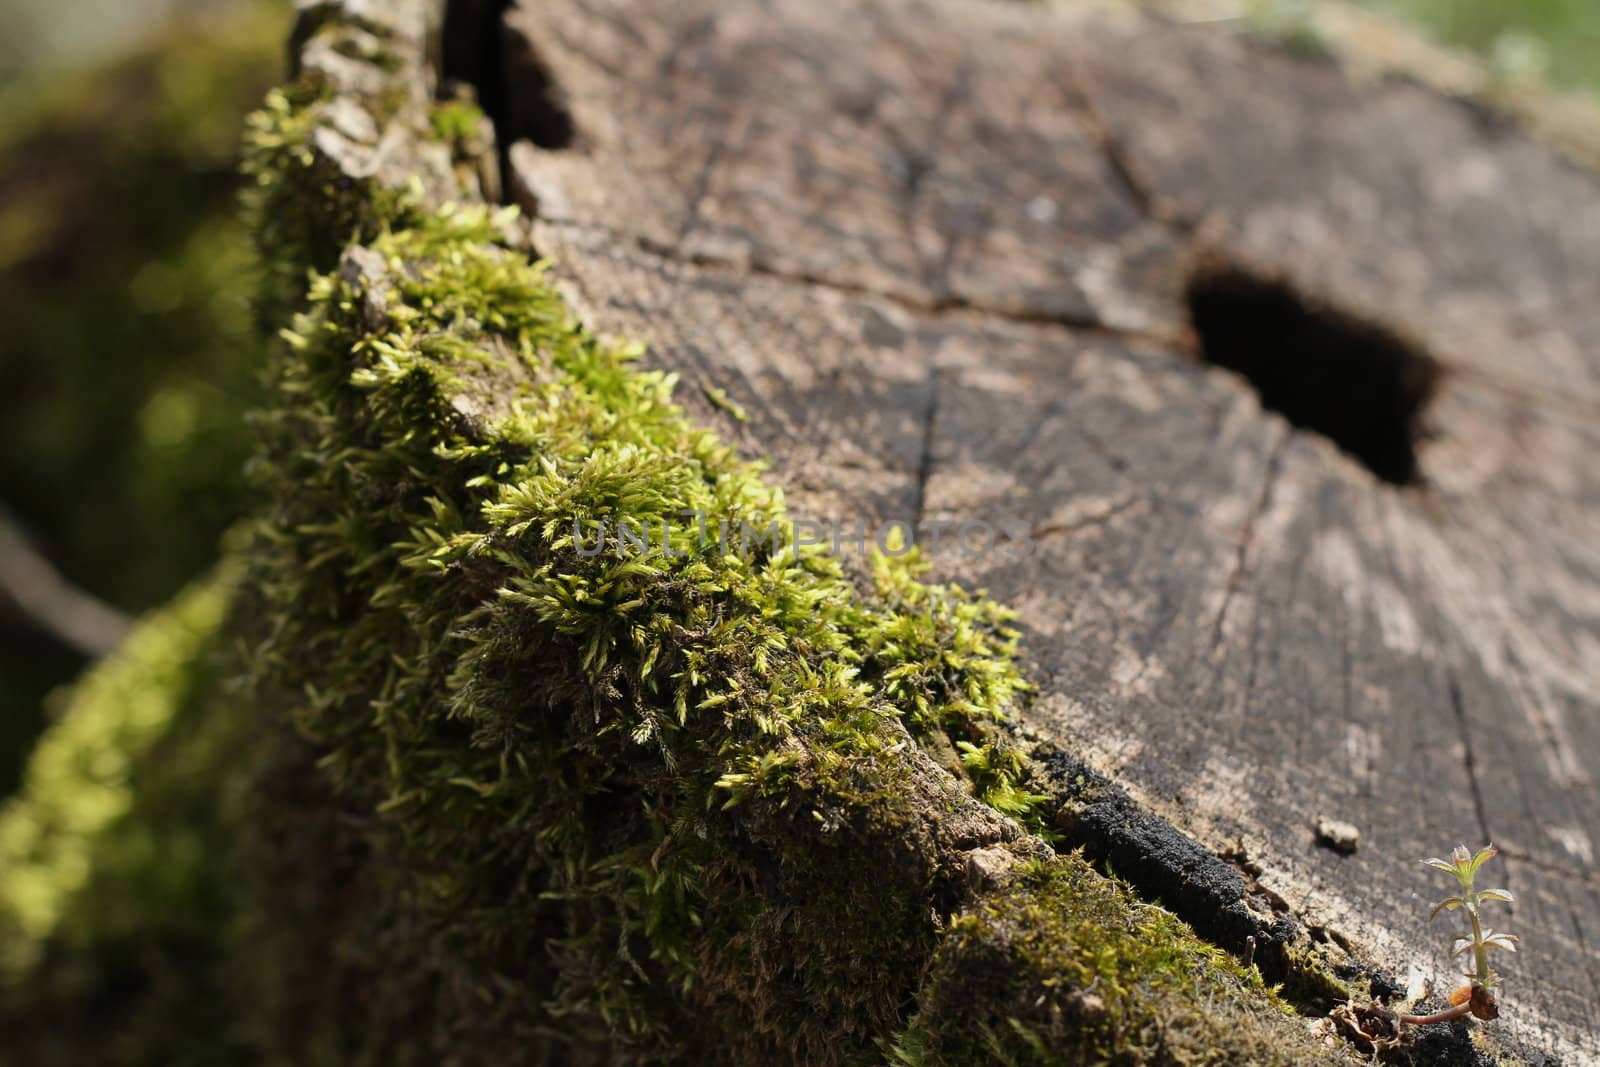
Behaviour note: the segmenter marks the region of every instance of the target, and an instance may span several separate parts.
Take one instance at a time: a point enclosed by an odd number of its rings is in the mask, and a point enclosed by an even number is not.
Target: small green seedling
[[[1472,855],[1463,844],[1452,850],[1450,859],[1431,858],[1423,862],[1453,876],[1459,885],[1461,893],[1447,897],[1432,910],[1430,921],[1443,911],[1465,910],[1470,924],[1470,936],[1456,936],[1452,946],[1452,958],[1471,954],[1473,969],[1464,973],[1470,984],[1458,989],[1449,997],[1449,1009],[1427,1016],[1399,1015],[1399,1021],[1415,1025],[1423,1025],[1460,1018],[1468,1014],[1486,1020],[1498,1018],[1498,1005],[1495,994],[1499,979],[1488,963],[1488,949],[1493,948],[1515,953],[1517,936],[1496,932],[1481,925],[1480,906],[1485,901],[1515,902],[1512,894],[1502,889],[1475,889],[1475,879],[1480,867],[1498,852],[1491,844]]]

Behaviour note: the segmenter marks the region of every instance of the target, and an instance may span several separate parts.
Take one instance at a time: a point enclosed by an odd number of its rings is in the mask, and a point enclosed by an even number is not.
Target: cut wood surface
[[[1400,80],[1353,82],[1336,65],[1094,4],[1075,9],[997,2],[526,0],[509,13],[501,136],[510,143],[510,192],[535,218],[534,239],[591,328],[648,342],[651,362],[681,373],[683,402],[772,466],[797,515],[829,523],[913,523],[941,578],[984,587],[1021,611],[1037,697],[1024,726],[1072,749],[1211,849],[1236,857],[1303,919],[1401,975],[1452,983],[1444,924],[1424,921],[1445,886],[1417,861],[1461,842],[1498,844],[1523,952],[1506,961],[1502,1028],[1570,1063],[1600,1059],[1600,788],[1600,287],[1600,183],[1481,110]],[[1360,846],[1348,856],[1316,845],[1319,818],[1355,824]],[[978,553],[959,543],[963,519],[1024,531]],[[1207,361],[1246,369],[1302,426],[1265,407],[1249,379]]]

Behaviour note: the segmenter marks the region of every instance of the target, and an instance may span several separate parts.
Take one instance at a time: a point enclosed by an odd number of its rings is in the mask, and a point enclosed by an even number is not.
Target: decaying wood
[[[994,2],[526,0],[507,17],[505,114],[513,193],[536,218],[533,237],[594,329],[648,341],[654,362],[682,373],[685,401],[772,465],[797,514],[822,521],[917,524],[925,546],[936,523],[1021,521],[1032,534],[975,555],[944,534],[934,574],[987,588],[1022,611],[1039,698],[1024,725],[1077,751],[1209,848],[1239,857],[1298,914],[1396,971],[1450,980],[1442,931],[1424,923],[1438,881],[1417,862],[1461,840],[1501,845],[1524,953],[1507,962],[1503,1028],[1574,1063],[1600,1055],[1600,871],[1595,756],[1600,746],[1600,183],[1478,109],[1399,80],[1356,84],[1334,66],[1123,13]],[[1217,265],[1390,332],[1442,370],[1425,410],[1413,485],[1391,485],[1327,439],[1264,409],[1247,380],[1203,362],[1188,309],[1190,278]],[[1329,817],[1360,828],[1354,855],[1316,846],[1316,824]],[[751,416],[741,423],[703,395],[721,388]],[[1306,354],[1287,340],[1275,357],[1289,364]]]

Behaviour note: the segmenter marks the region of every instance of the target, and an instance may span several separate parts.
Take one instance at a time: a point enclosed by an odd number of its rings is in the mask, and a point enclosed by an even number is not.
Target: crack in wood
[[[997,307],[953,295],[927,300],[871,285],[838,280],[810,272],[784,270],[757,256],[744,259],[698,251],[686,252],[656,238],[586,219],[538,214],[535,219],[543,225],[601,234],[657,259],[704,270],[726,272],[739,276],[766,278],[793,285],[826,290],[844,295],[876,299],[925,316],[966,316],[1019,325],[1063,328],[1083,333],[1106,336],[1126,342],[1153,345],[1176,351],[1183,347],[1184,338],[1157,330],[1142,330],[1114,325],[1095,315],[1080,315],[1062,311],[1050,312]]]
[[[1062,96],[1068,107],[1082,114],[1097,148],[1115,185],[1146,219],[1169,230],[1183,244],[1193,244],[1201,228],[1201,220],[1189,216],[1175,206],[1168,204],[1151,183],[1141,176],[1137,165],[1097,103],[1090,88],[1091,79],[1075,66],[1068,66],[1061,82]]]
[[[729,121],[714,123],[716,133],[690,187],[685,214],[678,231],[677,242],[681,245],[700,227],[705,206],[722,160],[736,143],[741,143],[748,126],[747,113],[744,108],[736,108],[735,117]]]
[[[1033,526],[1029,532],[1030,537],[1037,542],[1045,539],[1079,532],[1083,530],[1106,526],[1123,513],[1143,502],[1146,498],[1141,495],[1131,495],[1109,505],[1101,510],[1069,522],[1047,523]]]
[[[1248,557],[1254,543],[1255,529],[1260,518],[1270,506],[1274,487],[1282,469],[1284,453],[1293,437],[1293,431],[1286,426],[1268,457],[1261,490],[1242,528],[1233,566],[1227,580],[1222,604],[1213,623],[1211,650],[1213,654],[1222,644],[1227,616],[1248,568]]]
[[[919,460],[916,473],[914,504],[913,536],[919,535],[925,521],[927,487],[933,471],[935,431],[938,414],[940,378],[940,372],[935,353],[929,353],[927,382],[928,400],[923,421]]]
[[[1558,878],[1590,888],[1600,890],[1600,874],[1587,872],[1568,867],[1556,862],[1536,856],[1518,847],[1496,844],[1497,850],[1507,859],[1528,867],[1544,875]]]
[[[1454,668],[1450,666],[1447,670],[1447,682],[1450,701],[1457,724],[1463,749],[1463,760],[1481,836],[1484,842],[1493,842],[1494,836],[1490,827],[1469,723],[1466,715],[1461,687]]]

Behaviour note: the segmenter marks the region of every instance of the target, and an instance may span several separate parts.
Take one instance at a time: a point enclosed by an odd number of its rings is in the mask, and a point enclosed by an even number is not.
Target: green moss
[[[707,385],[702,388],[703,395],[717,409],[725,413],[739,423],[749,423],[749,416],[745,409],[735,401],[730,398],[725,390],[719,387]]]
[[[93,670],[70,693],[57,724],[41,740],[20,793],[0,810],[0,1015],[15,1053],[34,1063],[146,1063],[153,1048],[165,1061],[223,1062],[231,1045],[220,1029],[224,1017],[218,969],[232,906],[224,836],[217,816],[222,769],[237,755],[232,723],[214,712],[217,639],[231,594],[232,577],[226,572],[195,587],[138,626],[120,651]],[[84,1027],[91,1006],[96,1024]]]
[[[1310,57],[1329,55],[1328,45],[1317,29],[1315,7],[1306,0],[1251,0],[1245,14],[1246,27],[1252,32],[1291,52]]]
[[[1349,1062],[1339,1049],[1321,1048],[1307,1033],[1307,1023],[1284,1010],[1275,1015],[1257,974],[1194,938],[1185,925],[1160,908],[1144,904],[1073,857],[1027,867],[1005,887],[951,922],[935,959],[914,1020],[892,1045],[891,1060],[908,1065],[997,1063],[1002,1064],[1300,1064]]]
[[[213,639],[226,601],[224,589],[212,582],[191,592],[134,632],[123,649],[92,672],[69,693],[63,715],[41,743],[29,766],[23,794],[0,810],[0,871],[0,919],[5,925],[3,966],[9,974],[21,970],[48,938],[62,935],[84,940],[82,932],[66,933],[67,920],[90,921],[94,915],[70,916],[70,908],[97,872],[96,849],[108,841],[107,831],[133,811],[135,769],[192,705],[197,663]],[[147,852],[148,840],[121,840],[134,854]]]
[[[302,299],[309,269],[330,267],[346,240],[374,228],[371,206],[378,190],[369,182],[352,183],[313,150],[308,139],[320,119],[320,109],[327,99],[326,87],[309,81],[271,91],[262,108],[249,117],[243,166],[246,182],[244,198],[248,215],[255,220],[254,241],[264,277],[258,287],[257,314],[265,333],[286,319]]]
[[[431,122],[434,135],[443,142],[452,144],[474,140],[480,137],[485,116],[475,103],[468,97],[459,98],[439,103],[431,112]]]
[[[1023,818],[1036,833],[1044,832],[1030,814],[1045,798],[1022,787],[1028,772],[1023,752],[1002,729],[1008,708],[1032,690],[1015,664],[1020,634],[1010,626],[1016,614],[989,599],[985,593],[972,594],[954,585],[927,585],[918,579],[929,570],[917,549],[891,545],[888,552],[875,553],[872,562],[876,600],[861,622],[859,636],[884,697],[900,709],[907,727],[920,743],[937,752],[956,752],[957,761],[941,760],[948,770],[971,781],[980,799],[1007,815]]]
[[[303,300],[309,270],[329,270],[347,242],[370,240],[383,224],[399,222],[421,194],[395,188],[375,175],[352,179],[345,167],[312,144],[314,131],[338,127],[326,113],[339,88],[312,71],[302,71],[294,81],[269,93],[263,106],[248,118],[242,161],[245,213],[254,225],[254,244],[263,273],[256,300],[258,323],[268,335],[288,321]],[[334,2],[303,8],[296,23],[295,53],[318,41],[344,57],[366,63],[387,75],[374,93],[345,92],[343,103],[365,112],[376,128],[416,127],[408,132],[450,142],[432,127],[443,113],[447,130],[465,123],[471,104],[425,106],[419,71],[415,87],[406,83],[411,73],[393,50],[382,26],[353,18]]]

